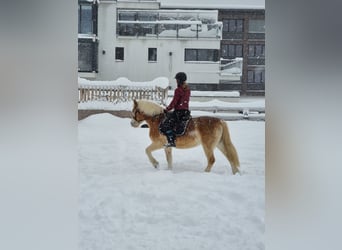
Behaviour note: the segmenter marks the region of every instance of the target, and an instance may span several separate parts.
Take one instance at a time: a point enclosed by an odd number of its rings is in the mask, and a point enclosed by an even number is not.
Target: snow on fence
[[[85,79],[79,78],[78,82],[79,102],[103,101],[115,103],[124,102],[130,101],[134,99],[143,99],[152,100],[160,103],[165,105],[168,95],[168,78],[160,77],[150,82],[132,82],[125,78],[120,78],[115,81],[90,81]]]

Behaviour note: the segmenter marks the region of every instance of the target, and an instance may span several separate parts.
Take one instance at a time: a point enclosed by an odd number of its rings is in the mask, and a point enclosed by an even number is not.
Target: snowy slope
[[[264,132],[265,122],[237,121],[228,123],[233,141],[239,153],[243,176],[233,176],[226,160],[220,152],[216,150],[216,161],[211,173],[203,173],[207,161],[201,147],[184,150],[173,149],[174,169],[170,171],[166,170],[167,166],[163,150],[157,151],[153,154],[160,163],[160,170],[155,170],[150,164],[144,152],[149,143],[148,128],[131,128],[129,119],[118,118],[107,114],[102,114],[89,117],[79,122],[80,207],[80,249],[87,250],[117,249],[122,250],[130,249],[167,250],[175,249],[202,250],[233,250],[264,249],[264,164]]]

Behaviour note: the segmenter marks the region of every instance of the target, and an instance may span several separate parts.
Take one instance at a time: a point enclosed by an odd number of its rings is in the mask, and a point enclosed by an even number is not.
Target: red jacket
[[[171,109],[180,110],[189,110],[189,101],[191,92],[188,86],[186,84],[185,87],[181,86],[177,87],[174,92],[174,96],[171,102],[166,109],[168,111],[173,110]]]

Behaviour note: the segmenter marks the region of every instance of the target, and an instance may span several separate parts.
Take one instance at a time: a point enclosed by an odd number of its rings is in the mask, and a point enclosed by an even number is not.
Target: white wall
[[[99,71],[97,75],[97,80],[116,80],[114,63],[115,57],[115,51],[116,29],[116,4],[100,4],[98,8],[98,35],[99,39],[98,64],[98,69]],[[105,54],[102,54],[103,49],[105,52]]]

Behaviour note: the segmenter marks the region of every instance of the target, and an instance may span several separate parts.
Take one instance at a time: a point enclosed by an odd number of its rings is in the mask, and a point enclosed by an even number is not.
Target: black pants
[[[184,130],[184,126],[186,121],[190,119],[190,111],[188,110],[176,110],[173,112],[169,112],[166,117],[162,122],[159,127],[160,132],[164,134],[164,135],[168,135],[173,134],[173,135],[177,134],[181,134],[182,130]]]

